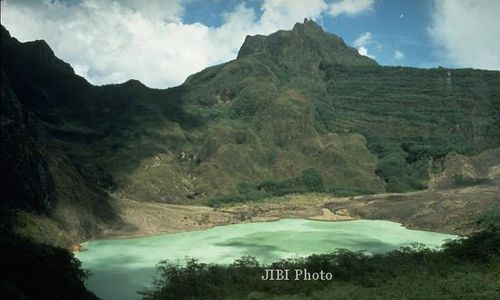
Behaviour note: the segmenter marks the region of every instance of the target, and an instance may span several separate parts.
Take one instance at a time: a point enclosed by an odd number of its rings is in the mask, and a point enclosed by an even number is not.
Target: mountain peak
[[[20,58],[22,56],[23,65],[35,65],[48,67],[59,72],[70,74],[74,74],[73,68],[67,63],[57,57],[45,40],[37,40],[25,42],[22,43],[10,35],[9,31],[2,25],[1,28],[1,50],[2,56],[10,57],[12,53],[19,53]],[[10,66],[13,68],[18,68],[21,63],[11,60],[6,60],[5,64]]]
[[[308,70],[314,71],[319,69],[320,64],[360,66],[376,66],[377,64],[374,60],[360,55],[356,49],[350,47],[339,37],[335,35],[324,31],[323,28],[312,20],[304,19],[304,23],[296,23],[292,30],[281,30],[267,36],[261,35],[247,36],[238,54],[237,59],[253,56],[263,56],[269,58],[289,72],[302,72]]]
[[[305,18],[303,22],[304,23],[301,23],[297,22],[294,26],[292,30],[292,31],[315,32],[323,33],[324,31],[322,27],[318,24],[312,20]]]

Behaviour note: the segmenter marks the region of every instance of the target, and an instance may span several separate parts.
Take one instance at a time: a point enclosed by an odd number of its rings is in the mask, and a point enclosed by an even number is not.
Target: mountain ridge
[[[208,68],[189,77],[183,85],[165,90],[148,88],[138,81],[131,80],[121,84],[94,86],[75,74],[41,42],[19,43],[2,28],[2,58],[2,77],[28,115],[37,122],[40,134],[36,142],[57,190],[55,203],[56,219],[73,231],[72,239],[87,238],[118,220],[113,218],[113,203],[107,193],[136,200],[184,204],[207,204],[215,206],[222,203],[241,202],[290,193],[319,192],[347,195],[413,191],[427,188],[432,175],[442,171],[446,155],[453,152],[471,155],[500,146],[500,107],[499,102],[500,72],[451,69],[422,69],[380,66],[370,59],[361,56],[340,39],[321,30],[317,24],[308,21],[289,31],[281,31],[266,37],[248,37],[236,60]],[[341,47],[346,55],[331,56],[333,46]],[[3,120],[11,119],[2,112],[2,130],[11,130]],[[305,43],[301,34],[306,31],[311,43]],[[22,157],[12,159],[20,169]],[[78,220],[71,227],[66,219]],[[12,100],[2,94],[2,103]]]
[[[374,66],[378,65],[373,59],[360,55],[357,50],[346,45],[343,39],[333,34],[327,33],[317,24],[311,20],[305,19],[303,23],[296,23],[291,31],[282,30],[267,36],[261,35],[251,36],[247,36],[238,53],[237,60],[249,55],[257,55],[262,54],[270,57],[273,61],[282,66],[289,72],[299,73],[307,70],[318,71],[322,65],[329,64],[334,64],[358,66]]]

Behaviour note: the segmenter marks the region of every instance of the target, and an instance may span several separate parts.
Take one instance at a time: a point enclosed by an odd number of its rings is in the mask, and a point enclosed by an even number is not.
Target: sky
[[[179,85],[190,75],[210,66],[234,59],[246,35],[269,34],[281,29],[290,30],[296,22],[301,22],[306,18],[312,19],[322,26],[324,30],[342,37],[348,45],[357,49],[360,54],[374,58],[380,65],[397,65],[427,68],[441,66],[455,68],[468,67],[500,71],[500,0],[248,0],[2,0],[1,23],[20,41],[44,39],[59,57],[72,65],[76,73],[97,85],[125,82],[130,79],[137,79],[150,87],[165,88]]]

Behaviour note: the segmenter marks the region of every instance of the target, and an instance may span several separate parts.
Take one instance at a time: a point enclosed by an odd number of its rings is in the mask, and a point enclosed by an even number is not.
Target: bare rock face
[[[210,67],[189,77],[182,86],[166,89],[151,89],[136,81],[95,87],[75,74],[68,64],[58,59],[44,41],[20,43],[2,27],[1,34],[2,74],[9,82],[2,81],[2,117],[2,158],[9,170],[3,173],[6,193],[13,195],[12,188],[24,195],[9,197],[10,205],[31,212],[47,210],[46,216],[75,233],[75,237],[88,237],[100,230],[100,224],[113,221],[114,211],[108,193],[116,193],[132,200],[175,204],[200,203],[216,206],[222,202],[242,202],[293,193],[322,192],[347,196],[388,192],[405,192],[426,189],[429,178],[427,162],[449,156],[445,162],[445,172],[436,184],[442,187],[498,176],[499,169],[489,163],[495,155],[489,154],[474,159],[470,156],[490,148],[500,147],[500,108],[497,97],[500,93],[500,71],[453,70],[453,84],[449,85],[451,70],[379,66],[374,60],[360,55],[340,38],[326,32],[316,23],[307,20],[286,31],[279,31],[268,36],[247,36],[236,60]],[[467,156],[451,155],[452,151]]]
[[[296,23],[292,30],[287,31],[283,30],[279,31],[268,36],[259,35],[251,36],[247,36],[238,54],[238,59],[253,55],[262,56],[270,59],[287,70],[290,74],[316,73],[325,65],[366,66],[377,66],[378,64],[373,60],[365,56],[360,55],[357,50],[348,46],[340,37],[326,32],[317,24],[313,21],[305,19],[303,23]]]
[[[57,58],[47,44],[43,41],[21,43],[15,39],[2,27],[1,32],[2,41],[1,46],[2,59],[1,72],[1,132],[0,155],[1,164],[0,181],[1,199],[0,206],[2,214],[6,213],[10,217],[15,215],[17,219],[14,230],[44,243],[66,247],[92,236],[110,222],[116,221],[106,193],[87,180],[57,141],[51,138],[49,126],[61,123],[61,117],[53,108],[57,105],[51,88],[46,87],[47,81],[52,80],[62,87],[66,77],[81,82],[81,78],[76,77],[70,65]]]
[[[468,157],[468,156],[457,154],[449,154],[447,155],[443,164],[443,172],[431,179],[430,187],[439,189],[463,186],[465,186],[479,183],[483,181],[490,181],[500,178],[500,148],[496,148],[485,151],[475,156]]]
[[[27,209],[45,213],[54,204],[55,196],[54,182],[48,169],[48,165],[41,153],[37,140],[37,118],[31,113],[26,112],[13,91],[6,75],[2,69],[1,84],[1,129],[2,141],[0,145],[0,157],[2,162],[1,183],[1,208]]]

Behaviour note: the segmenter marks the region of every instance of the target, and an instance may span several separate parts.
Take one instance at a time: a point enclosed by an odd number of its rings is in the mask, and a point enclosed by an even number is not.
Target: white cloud
[[[400,50],[396,50],[394,53],[394,59],[398,61],[403,60],[405,58],[405,54],[401,51]]]
[[[12,35],[22,40],[45,39],[54,50],[56,54],[73,65],[76,72],[97,84],[122,82],[132,78],[137,78],[151,86],[158,87],[170,86],[178,83],[189,74],[199,70],[200,66],[207,65],[210,61],[209,54],[206,50],[208,28],[201,24],[184,25],[176,21],[181,11],[171,2],[162,10],[147,16],[122,2],[87,0],[77,4],[69,5],[58,2],[39,2],[36,6],[7,2],[2,12],[2,22],[6,24]],[[160,5],[159,1],[148,1],[147,11],[154,8],[153,4]],[[137,4],[137,1],[127,1],[132,4]]]
[[[357,47],[365,46],[369,45],[372,41],[372,36],[370,32],[364,32],[366,33],[362,33],[354,42],[354,46]]]
[[[375,59],[375,56],[371,55],[368,53],[368,49],[365,47],[360,47],[357,49],[359,54],[365,56],[369,57],[373,59]]]
[[[305,18],[320,20],[324,13],[354,15],[373,8],[373,1],[346,0],[329,3],[325,0],[265,0],[261,5],[262,15],[258,18],[252,9],[242,4],[222,15],[223,24],[217,27],[212,27],[199,23],[187,24],[182,21],[184,10],[181,0],[126,0],[122,1],[106,0],[82,0],[71,2],[60,0],[45,1],[17,0],[5,0],[1,12],[2,22],[15,37],[23,41],[38,39],[45,39],[60,58],[70,63],[76,72],[95,84],[119,83],[134,78],[152,87],[165,87],[178,85],[184,81],[186,77],[208,66],[234,59],[247,34],[268,34],[280,29],[290,29],[295,22],[301,22]]]
[[[358,49],[358,53],[361,55],[368,56],[368,52],[366,48],[364,47],[359,47]]]
[[[298,21],[302,21],[305,17],[312,19],[318,19],[323,11],[327,10],[328,6],[323,0],[311,0],[307,1],[299,0],[268,0],[263,3],[262,7],[263,15],[256,26],[263,34],[267,34],[273,32],[278,29],[289,29]]]
[[[329,13],[333,16],[337,16],[342,14],[351,15],[351,16],[372,10],[375,2],[374,0],[340,0],[330,4]]]
[[[404,14],[400,14],[399,18],[400,16],[400,18],[404,18],[405,15]]]
[[[372,34],[369,32],[365,32],[361,34],[360,34],[357,39],[353,43],[356,48],[357,46],[358,53],[361,55],[369,57],[373,59],[376,57],[368,53],[368,51],[367,46],[373,43]]]
[[[443,0],[436,2],[433,13],[433,23],[429,31],[434,41],[441,48],[441,54],[446,62],[454,66],[461,67],[469,67],[500,70],[500,40],[499,36],[500,30],[500,23],[499,19],[500,13],[500,1],[496,0],[463,0],[459,1],[453,0]]]

